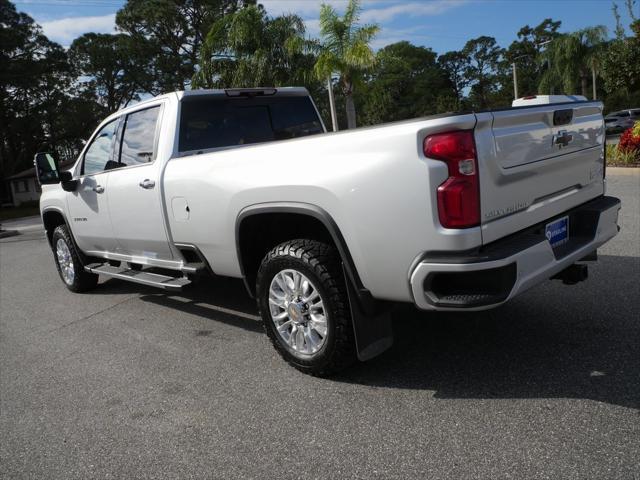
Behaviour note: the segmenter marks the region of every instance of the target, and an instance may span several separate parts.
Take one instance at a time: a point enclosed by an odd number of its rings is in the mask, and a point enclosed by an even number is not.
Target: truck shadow
[[[480,399],[521,398],[574,398],[589,399],[632,408],[640,409],[640,259],[636,257],[601,256],[599,262],[591,267],[592,278],[575,286],[566,286],[557,281],[545,283],[499,309],[472,314],[432,314],[417,312],[411,307],[401,307],[394,315],[395,346],[384,355],[345,373],[338,379],[347,382],[390,388],[426,389],[435,391],[434,398]]]
[[[545,283],[499,309],[480,313],[451,314],[419,312],[409,305],[399,306],[394,313],[395,346],[379,357],[355,367],[329,380],[386,388],[433,390],[435,398],[479,399],[526,398],[586,398],[631,408],[640,408],[640,257],[601,256],[598,263],[590,267],[592,278],[577,286],[566,286],[557,281]],[[215,278],[213,284],[205,282],[179,294],[158,294],[156,290],[145,289],[140,299],[255,332],[262,332],[254,301],[248,297],[241,281]]]

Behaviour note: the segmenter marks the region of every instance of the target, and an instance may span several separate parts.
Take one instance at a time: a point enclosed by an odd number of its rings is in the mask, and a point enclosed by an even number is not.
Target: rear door
[[[571,104],[554,104],[512,109],[479,114],[476,135],[480,168],[481,204],[483,242],[488,243],[557,215],[604,193],[603,166],[604,124],[602,116],[602,104],[598,102],[578,102]]]
[[[168,260],[173,257],[166,228],[161,193],[161,181],[162,161],[156,159],[162,105],[158,104],[128,113],[123,120],[120,148],[117,158],[120,167],[109,172],[108,205],[117,243],[116,252],[126,255]]]

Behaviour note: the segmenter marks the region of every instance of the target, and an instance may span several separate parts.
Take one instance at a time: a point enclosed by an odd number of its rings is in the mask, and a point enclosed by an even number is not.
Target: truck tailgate
[[[565,211],[603,194],[604,190],[603,168],[604,162],[604,126],[602,114],[602,104],[598,102],[577,102],[569,104],[555,104],[505,110],[477,114],[476,140],[480,173],[480,191],[483,244],[488,243],[558,215]]]

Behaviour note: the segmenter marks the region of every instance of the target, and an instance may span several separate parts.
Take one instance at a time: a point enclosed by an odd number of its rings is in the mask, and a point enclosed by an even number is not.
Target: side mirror
[[[72,192],[76,190],[78,185],[79,181],[73,179],[73,174],[68,171],[63,171],[59,174],[60,176],[62,189],[68,192]]]
[[[78,184],[78,180],[73,180],[73,176],[71,172],[65,171],[59,171],[59,166],[57,161],[50,153],[44,152],[35,154],[34,162],[36,169],[36,175],[40,184],[43,185],[61,183],[63,190],[71,192],[76,190]]]
[[[40,185],[56,184],[61,182],[57,160],[49,153],[45,152],[41,152],[35,154],[34,162],[36,171],[36,175]]]

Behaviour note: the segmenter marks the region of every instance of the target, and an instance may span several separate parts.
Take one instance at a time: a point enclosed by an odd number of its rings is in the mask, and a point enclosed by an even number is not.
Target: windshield
[[[245,98],[213,96],[186,96],[182,102],[180,119],[179,152],[196,151],[233,146],[252,144],[300,137],[324,132],[320,119],[309,97],[303,96],[282,96]]]

